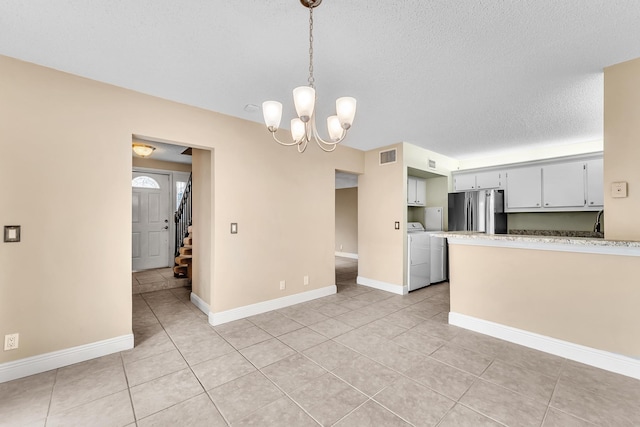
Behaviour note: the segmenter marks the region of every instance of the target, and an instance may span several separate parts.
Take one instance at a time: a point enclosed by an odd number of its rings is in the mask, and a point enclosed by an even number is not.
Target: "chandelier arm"
[[[325,152],[333,152],[337,148],[338,144],[335,144],[330,147],[332,148],[326,148],[320,143],[317,144],[320,149]]]
[[[297,146],[298,153],[303,153],[305,152],[308,145],[308,141],[307,139],[303,139]]]
[[[275,132],[271,132],[273,139],[278,143],[284,146],[290,146],[299,145],[301,141],[294,141],[290,143],[280,141],[277,137],[276,138]]]
[[[312,124],[312,131],[313,137],[317,144],[322,147],[321,144],[331,146],[331,145],[335,146],[344,140],[346,136],[347,132],[347,131],[343,129],[343,132],[341,136],[338,140],[334,141],[326,141],[321,138],[317,130],[315,119],[315,113],[314,111],[314,116],[312,119],[313,123]]]

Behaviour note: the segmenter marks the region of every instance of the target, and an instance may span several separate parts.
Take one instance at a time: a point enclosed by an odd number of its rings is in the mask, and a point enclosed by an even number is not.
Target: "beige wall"
[[[604,162],[605,220],[607,239],[616,239],[640,241],[640,224],[638,220],[640,209],[640,119],[640,58],[605,68],[604,89]],[[612,198],[610,191],[611,183],[621,181],[628,182],[628,198]]]
[[[214,197],[212,189],[212,178],[213,174],[212,167],[214,154],[211,150],[201,149],[192,149],[193,162],[192,183],[193,192],[192,197],[192,235],[193,239],[192,292],[209,304],[211,300],[211,291],[212,273],[215,263],[213,248],[214,237],[213,232],[214,219],[212,215],[214,208]]]
[[[208,303],[217,312],[334,284],[334,261],[335,169],[364,173],[364,154],[344,146],[328,155],[312,145],[304,155],[274,143],[263,125],[164,100],[0,56],[0,140],[1,224],[23,225],[23,242],[16,244],[0,244],[0,335],[20,332],[20,350],[0,353],[0,363],[131,333],[131,140],[134,133],[197,148],[216,150],[212,160],[211,193],[214,197],[211,228],[212,254],[208,262],[212,271]],[[239,235],[229,235],[229,222],[239,223]],[[278,280],[287,280],[287,290],[279,291]],[[303,275],[310,275],[310,285],[302,286]],[[206,283],[201,282],[203,296],[206,300]]]
[[[427,178],[426,182],[427,188],[426,207],[443,207],[444,230],[448,230],[448,203],[449,181],[449,177],[444,176],[440,177]]]
[[[513,213],[507,214],[508,222],[508,229],[549,230],[593,231],[598,212],[545,212],[543,213]],[[603,231],[605,227],[601,227]]]
[[[353,188],[337,189],[335,192],[335,233],[336,237],[335,246],[335,251],[354,254],[358,254],[358,187]]]
[[[406,223],[406,169],[403,164],[403,143],[365,152],[365,174],[359,177],[358,200],[358,248],[359,258],[358,273],[361,277],[403,287],[403,260]],[[379,151],[397,148],[397,162],[383,165],[379,165]],[[400,230],[395,230],[394,225],[396,221],[400,222]]]
[[[640,257],[635,257],[459,245],[450,245],[451,287],[451,311],[586,346],[633,357],[640,357],[640,311],[638,307],[640,296],[637,274],[640,269]]]
[[[142,158],[134,156],[132,160],[133,167],[165,170],[174,171],[187,172],[191,172],[192,168],[192,164],[188,164],[173,162],[163,161],[150,158]]]

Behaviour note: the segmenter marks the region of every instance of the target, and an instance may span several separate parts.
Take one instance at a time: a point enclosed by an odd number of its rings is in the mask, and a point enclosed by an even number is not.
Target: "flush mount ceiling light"
[[[329,152],[334,151],[338,144],[343,141],[353,122],[356,110],[356,99],[352,97],[341,97],[336,100],[336,115],[328,117],[327,122],[330,141],[323,140],[318,134],[315,121],[315,109],[316,95],[314,86],[313,65],[313,9],[321,4],[322,0],[300,0],[301,4],[309,9],[309,69],[308,86],[297,87],[293,91],[294,103],[298,118],[291,120],[291,133],[293,142],[281,142],[275,135],[280,125],[282,114],[282,103],[275,101],[264,101],[263,106],[263,113],[265,122],[275,141],[282,145],[289,146],[296,145],[299,153],[304,152],[309,141],[314,140],[322,150]]]
[[[133,143],[132,146],[134,153],[141,157],[147,157],[151,155],[152,153],[156,148],[152,146],[144,144],[138,143]]]

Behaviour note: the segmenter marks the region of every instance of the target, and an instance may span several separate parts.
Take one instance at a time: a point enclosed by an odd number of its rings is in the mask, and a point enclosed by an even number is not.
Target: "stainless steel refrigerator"
[[[484,232],[488,234],[503,234],[507,233],[507,217],[504,211],[504,190],[479,190],[477,191],[472,191],[453,193],[448,193],[448,231],[471,231]]]

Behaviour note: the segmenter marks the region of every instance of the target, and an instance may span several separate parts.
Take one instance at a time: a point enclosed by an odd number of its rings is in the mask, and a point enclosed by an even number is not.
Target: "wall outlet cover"
[[[15,334],[11,334],[5,335],[4,348],[5,351],[17,349],[19,346],[19,334],[17,333],[13,333]]]

